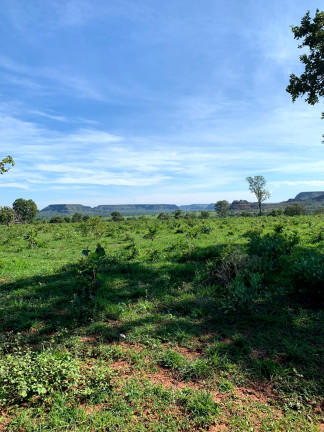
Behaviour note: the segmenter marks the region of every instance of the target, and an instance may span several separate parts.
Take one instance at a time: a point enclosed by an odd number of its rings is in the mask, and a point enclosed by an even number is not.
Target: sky
[[[290,25],[298,25],[308,9],[313,17],[319,2],[311,0],[168,0],[0,0],[0,160],[10,154],[14,158],[15,166],[0,178],[0,206],[11,205],[16,198],[33,199],[40,209],[54,203],[75,203],[93,206],[104,204],[166,203],[171,204],[212,203],[218,200],[255,199],[248,189],[247,176],[264,175],[271,197],[268,202],[287,200],[302,191],[324,191],[324,146],[321,142],[324,122],[321,118],[322,104],[311,106],[301,99],[293,103],[286,90],[291,72],[299,75],[303,70],[298,58],[302,52],[292,34]]]

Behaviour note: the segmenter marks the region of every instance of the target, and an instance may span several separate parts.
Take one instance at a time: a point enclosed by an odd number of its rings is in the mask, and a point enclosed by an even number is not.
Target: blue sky
[[[297,25],[308,9],[314,15],[318,2],[301,0],[175,0],[171,1],[153,0],[0,0],[1,27],[0,78],[0,159],[11,154],[17,165],[0,178],[0,205],[11,205],[16,198],[34,199],[40,209],[51,203],[78,203],[89,205],[128,203],[167,203],[182,204],[215,202],[220,199],[253,199],[245,180],[247,176],[262,175],[266,178],[273,202],[288,199],[301,191],[324,190],[324,147],[321,141],[323,122],[320,118],[323,105],[309,106],[302,99],[292,104],[290,95],[285,90],[291,73],[300,74],[298,42],[294,40],[289,25]]]

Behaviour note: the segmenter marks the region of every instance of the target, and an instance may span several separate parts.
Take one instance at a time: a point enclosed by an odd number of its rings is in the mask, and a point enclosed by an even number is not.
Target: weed
[[[192,420],[197,427],[208,427],[213,424],[219,413],[219,407],[217,403],[213,401],[210,394],[204,391],[200,392],[195,391],[191,389],[184,389],[180,401],[183,405],[190,416]]]

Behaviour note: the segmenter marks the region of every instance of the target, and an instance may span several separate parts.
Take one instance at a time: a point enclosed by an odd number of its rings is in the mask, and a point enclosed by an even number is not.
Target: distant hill
[[[169,204],[126,204],[122,205],[100,205],[91,209],[95,214],[102,215],[110,215],[112,212],[117,211],[125,215],[129,215],[158,213],[167,212],[171,212],[179,208],[178,206]]]
[[[209,204],[192,204],[188,205],[183,205],[179,206],[180,209],[186,212],[196,211],[207,210],[207,208],[211,205]]]
[[[299,203],[305,207],[309,211],[313,211],[319,208],[324,208],[324,192],[302,192],[297,194],[295,198],[285,201],[277,203],[263,203],[262,206],[263,211],[268,212],[272,210],[280,209],[284,210],[286,207],[295,203]],[[258,212],[258,204],[255,202],[249,202],[245,200],[234,200],[230,206],[230,210],[235,213],[245,211],[254,212]]]
[[[112,212],[117,211],[121,213],[125,216],[130,216],[148,214],[171,213],[179,208],[185,212],[199,211],[206,210],[214,212],[215,208],[215,203],[210,204],[194,204],[177,206],[173,204],[132,204],[110,205],[100,205],[93,208],[79,204],[53,204],[46,207],[39,212],[38,216],[47,219],[56,216],[70,216],[77,212],[87,215],[93,216],[97,215],[102,216],[110,216]],[[296,203],[300,203],[309,211],[313,211],[319,208],[324,208],[324,192],[302,192],[297,194],[295,198],[285,201],[277,203],[264,203],[262,207],[265,212],[269,212],[275,209],[284,209],[289,205]],[[234,200],[229,207],[232,213],[237,214],[243,211],[254,212],[258,212],[258,204],[255,202],[249,202],[245,200]]]
[[[136,204],[114,205],[100,205],[93,208],[79,204],[54,204],[46,207],[39,212],[38,216],[42,218],[50,218],[54,216],[70,216],[77,212],[79,212],[85,215],[96,216],[110,216],[112,212],[116,211],[121,213],[126,216],[145,214],[168,213],[178,209],[178,206],[170,204]]]
[[[39,216],[43,217],[62,216],[72,215],[77,212],[79,212],[85,215],[90,215],[93,213],[91,207],[82,205],[80,204],[53,204],[46,207],[39,212]]]
[[[317,198],[321,196],[322,194],[324,198],[324,191],[317,191],[315,192],[302,192],[296,195],[295,199],[298,200],[305,200]]]

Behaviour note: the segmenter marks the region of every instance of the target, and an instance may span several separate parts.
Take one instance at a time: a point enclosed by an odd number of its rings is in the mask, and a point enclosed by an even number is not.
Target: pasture
[[[52,224],[40,222],[0,228],[0,431],[282,431],[320,431],[323,424],[323,314],[322,309],[324,278],[324,216],[277,217],[184,219],[159,220],[152,218],[135,218],[121,222],[106,221],[91,217],[87,222]]]

